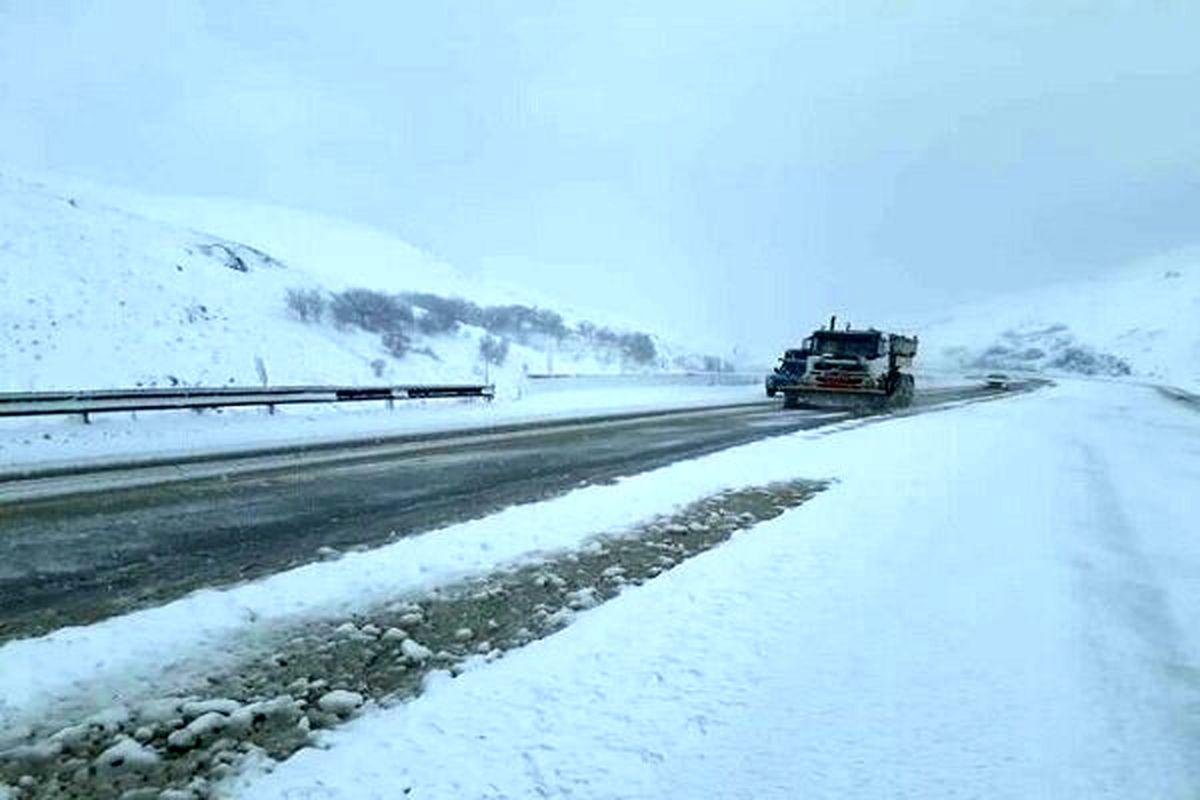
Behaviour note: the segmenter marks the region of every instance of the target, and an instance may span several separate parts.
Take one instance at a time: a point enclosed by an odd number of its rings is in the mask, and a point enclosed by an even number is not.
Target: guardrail
[[[289,386],[256,388],[234,387],[192,387],[11,393],[0,393],[0,417],[80,414],[85,422],[90,422],[90,415],[97,413],[150,411],[188,409],[199,411],[225,407],[266,406],[272,414],[277,405],[375,401],[385,401],[390,408],[396,400],[475,397],[492,400],[495,388],[490,385],[402,385],[398,386]]]

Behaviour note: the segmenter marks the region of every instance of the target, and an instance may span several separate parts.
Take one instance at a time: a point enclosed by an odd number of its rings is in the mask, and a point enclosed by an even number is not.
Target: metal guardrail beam
[[[527,373],[525,377],[534,381],[578,380],[583,379],[598,380],[602,379],[619,381],[623,380],[632,381],[651,379],[729,379],[734,380],[750,378],[758,380],[771,368],[765,368],[761,371],[750,372],[742,371],[716,372],[690,371],[655,373],[651,372],[643,373],[634,372],[620,373]]]
[[[199,410],[227,407],[266,406],[272,410],[277,405],[377,401],[393,402],[397,400],[464,397],[494,398],[494,387],[490,385],[449,384],[443,385],[355,386],[289,386],[256,388],[234,387],[192,387],[12,393],[0,393],[0,417],[81,414],[87,422],[90,414],[97,413],[190,409]]]

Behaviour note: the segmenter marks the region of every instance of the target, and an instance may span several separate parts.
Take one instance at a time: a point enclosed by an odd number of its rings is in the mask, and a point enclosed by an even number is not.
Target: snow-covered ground
[[[986,301],[953,307],[935,316],[909,319],[909,326],[922,334],[921,362],[927,367],[958,369],[1029,369],[1061,374],[1129,375],[1136,379],[1173,384],[1194,390],[1200,389],[1200,250],[1192,248],[1152,258],[1084,280],[992,298]]]
[[[239,798],[369,798],[532,797],[881,797],[1191,798],[1200,786],[1197,670],[1200,666],[1200,546],[1193,535],[1200,481],[1200,416],[1145,389],[1077,382],[1020,399],[887,423],[806,441],[799,437],[752,446],[673,469],[682,484],[698,468],[721,472],[783,462],[791,474],[838,478],[839,484],[807,504],[595,610],[561,633],[453,681],[436,682],[420,699],[398,708],[370,713],[266,775],[250,776],[237,791]]]
[[[268,773],[248,771],[226,789],[241,798],[806,797],[1192,797],[1200,786],[1195,719],[1200,633],[1188,623],[1200,614],[1200,545],[1193,536],[1200,471],[1200,414],[1145,387],[1096,382],[1069,382],[1031,395],[870,424],[854,423],[752,444],[350,556],[226,591],[197,593],[167,606],[0,647],[4,727],[46,718],[67,705],[96,709],[134,699],[295,619],[345,613],[411,590],[581,542],[720,490],[795,478],[834,479],[832,487],[807,503],[589,612],[562,632],[452,679],[432,680],[420,698],[397,707],[372,709]]]

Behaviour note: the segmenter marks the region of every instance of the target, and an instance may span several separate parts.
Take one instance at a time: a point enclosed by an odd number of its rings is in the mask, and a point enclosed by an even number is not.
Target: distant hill
[[[0,171],[0,390],[165,385],[259,385],[264,373],[271,384],[412,382],[496,380],[501,393],[519,383],[526,372],[609,373],[696,369],[717,366],[718,360],[685,351],[655,333],[587,320],[460,276],[449,266],[386,233],[324,217],[272,208],[196,203],[196,223],[179,224],[187,205],[163,206],[163,220],[113,204],[111,195],[75,191]]]
[[[1142,261],[1095,278],[996,298],[951,309],[942,315],[911,322],[922,337],[922,363],[948,369],[1029,369],[1054,373],[1139,378],[1195,389],[1200,388],[1200,249],[1190,249]]]

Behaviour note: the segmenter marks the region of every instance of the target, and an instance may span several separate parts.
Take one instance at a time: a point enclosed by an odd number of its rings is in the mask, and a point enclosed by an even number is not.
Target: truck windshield
[[[848,357],[859,356],[867,358],[879,355],[879,345],[880,335],[876,333],[843,333],[829,332],[815,335],[815,349],[817,353]]]

